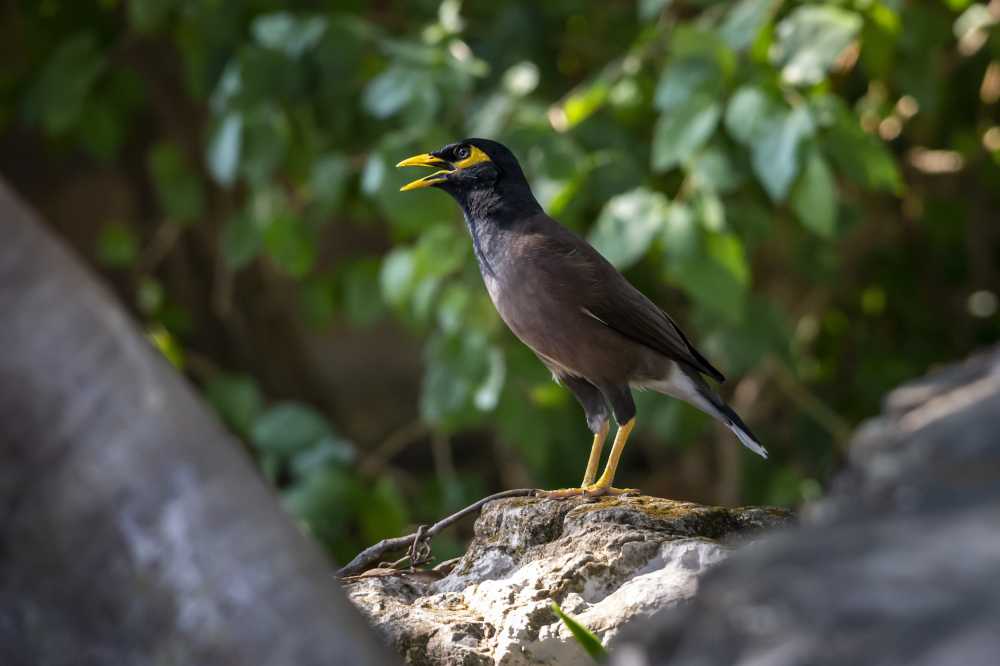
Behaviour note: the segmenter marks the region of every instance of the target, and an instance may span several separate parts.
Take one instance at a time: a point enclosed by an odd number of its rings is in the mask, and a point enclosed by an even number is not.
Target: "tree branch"
[[[440,520],[427,529],[422,528],[417,532],[399,537],[385,539],[364,550],[338,571],[336,575],[341,578],[345,578],[357,575],[378,562],[388,553],[411,548],[411,567],[415,567],[422,562],[413,560],[419,550],[418,533],[422,542],[432,539],[438,533],[470,514],[478,511],[488,502],[503,498],[533,496],[539,491],[535,489],[514,489],[501,492],[485,497],[449,516]]]

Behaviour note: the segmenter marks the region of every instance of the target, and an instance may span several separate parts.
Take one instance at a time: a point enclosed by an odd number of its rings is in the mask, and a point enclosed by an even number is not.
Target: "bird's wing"
[[[720,382],[726,379],[694,346],[671,318],[630,283],[591,245],[571,231],[549,219],[536,221],[544,226],[544,233],[549,249],[546,256],[560,256],[565,263],[574,264],[574,273],[584,278],[585,284],[579,285],[578,292],[583,314],[597,320],[626,337],[661,353],[674,360],[683,362]]]
[[[724,375],[709,362],[691,343],[673,320],[612,268],[616,277],[609,277],[603,288],[595,291],[587,301],[585,314],[594,317],[624,336],[653,349],[674,360],[683,362],[721,382],[726,380]]]

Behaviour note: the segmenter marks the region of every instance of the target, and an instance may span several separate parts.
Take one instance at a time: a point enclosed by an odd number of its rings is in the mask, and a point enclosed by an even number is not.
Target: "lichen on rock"
[[[553,600],[590,629],[606,644],[612,644],[619,629],[628,621],[673,605],[694,595],[699,576],[759,530],[789,522],[790,516],[786,511],[764,508],[720,508],[644,496],[564,499],[516,498],[487,503],[476,523],[473,541],[460,561],[443,577],[421,573],[363,577],[348,584],[347,593],[409,663],[443,665],[502,664],[506,666],[533,664],[578,664],[587,658],[551,610]]]

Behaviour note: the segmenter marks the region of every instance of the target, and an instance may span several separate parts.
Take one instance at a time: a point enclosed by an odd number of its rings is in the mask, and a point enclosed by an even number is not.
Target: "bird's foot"
[[[571,497],[590,497],[636,495],[640,494],[639,489],[622,489],[611,486],[595,483],[586,486],[545,491],[539,491],[536,496],[548,499],[563,499]]]

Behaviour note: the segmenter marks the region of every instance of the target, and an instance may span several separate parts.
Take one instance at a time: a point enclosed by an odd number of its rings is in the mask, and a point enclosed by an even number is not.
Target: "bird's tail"
[[[740,417],[705,381],[694,368],[684,368],[678,364],[666,380],[644,383],[637,386],[648,388],[685,400],[725,425],[734,433],[742,444],[755,453],[766,459],[769,456],[767,452]]]
[[[737,437],[743,445],[755,453],[766,459],[768,458],[768,452],[760,443],[756,437],[745,424],[738,414],[721,399],[716,396],[716,401],[712,402],[713,406],[719,411],[719,415],[711,414],[727,426]]]

